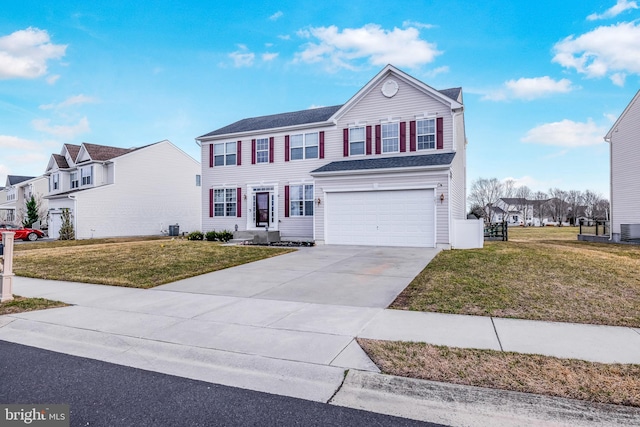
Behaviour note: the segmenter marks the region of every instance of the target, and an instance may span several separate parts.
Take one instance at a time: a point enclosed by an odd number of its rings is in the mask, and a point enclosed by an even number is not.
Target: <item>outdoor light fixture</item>
[[[442,205],[443,202],[445,197],[443,193],[440,195],[440,201]]]
[[[319,198],[318,197],[316,201],[318,206],[319,205],[321,204],[321,199]]]

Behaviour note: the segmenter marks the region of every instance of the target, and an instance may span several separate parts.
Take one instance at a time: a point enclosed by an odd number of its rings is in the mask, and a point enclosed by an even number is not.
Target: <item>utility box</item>
[[[169,225],[169,236],[179,236],[179,225],[177,224],[173,225]]]

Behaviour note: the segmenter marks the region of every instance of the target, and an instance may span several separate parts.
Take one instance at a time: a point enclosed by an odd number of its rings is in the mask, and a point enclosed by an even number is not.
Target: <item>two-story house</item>
[[[640,92],[639,90],[604,138],[610,145],[610,198],[611,240],[618,242],[622,240],[640,242],[640,106]]]
[[[36,200],[42,214],[40,219],[40,223],[35,225],[38,227],[46,228],[47,222],[46,214],[48,201],[44,197],[47,193],[47,179],[42,176],[37,177],[25,176],[8,175],[5,186],[2,192],[3,194],[0,204],[0,220],[17,225],[20,225],[26,214],[26,204],[33,196]]]
[[[283,240],[311,240],[317,243],[331,244],[452,247],[453,221],[465,219],[466,181],[466,142],[461,88],[437,90],[389,64],[344,104],[293,112],[243,119],[196,138],[202,149],[202,224],[204,230],[277,230]]]
[[[49,191],[46,197],[49,201],[49,237],[58,238],[64,209],[68,209],[72,216],[75,233],[77,239],[126,236],[160,235],[167,232],[169,226],[178,224],[182,231],[200,230],[200,164],[169,141],[164,141],[136,148],[123,148],[84,143],[80,145],[64,144],[59,154],[51,155],[45,174],[48,180]]]

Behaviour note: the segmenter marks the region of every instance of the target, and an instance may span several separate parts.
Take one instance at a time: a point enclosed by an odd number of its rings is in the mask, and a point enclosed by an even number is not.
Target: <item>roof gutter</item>
[[[446,164],[444,165],[418,166],[408,167],[386,168],[377,168],[353,170],[326,171],[316,172],[310,172],[310,175],[316,177],[350,175],[362,175],[378,173],[388,173],[411,172],[433,171],[442,170],[446,170],[451,167],[451,164]]]
[[[239,136],[250,136],[263,134],[267,132],[272,133],[316,128],[320,126],[325,127],[334,126],[338,123],[334,120],[327,120],[329,121],[309,123],[291,126],[285,126],[274,128],[262,129],[243,132],[238,132],[216,135],[198,137],[195,139],[201,143],[215,140],[231,138],[235,138]]]

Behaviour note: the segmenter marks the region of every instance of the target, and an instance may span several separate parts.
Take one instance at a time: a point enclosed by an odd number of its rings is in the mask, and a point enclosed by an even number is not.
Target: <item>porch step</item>
[[[242,241],[246,243],[254,243],[258,244],[263,243],[272,243],[280,241],[280,235],[279,231],[269,231],[269,232],[262,230],[251,230],[247,231],[235,231],[233,234],[233,238],[231,242],[237,241]]]

